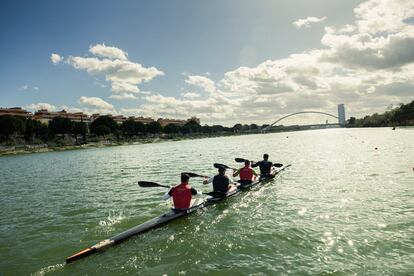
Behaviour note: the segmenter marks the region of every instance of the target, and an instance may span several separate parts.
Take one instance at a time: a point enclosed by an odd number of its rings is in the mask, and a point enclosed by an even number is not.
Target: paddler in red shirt
[[[240,175],[240,179],[239,183],[242,185],[251,184],[257,175],[257,174],[250,166],[250,162],[249,160],[245,160],[245,166],[239,169],[233,173],[233,177],[235,177],[238,175]]]
[[[192,196],[194,195],[201,194],[198,192],[193,188],[189,185],[189,179],[190,179],[189,175],[185,174],[181,174],[181,184],[171,188],[163,197],[164,200],[167,200],[172,197],[175,209],[186,209],[190,208]]]

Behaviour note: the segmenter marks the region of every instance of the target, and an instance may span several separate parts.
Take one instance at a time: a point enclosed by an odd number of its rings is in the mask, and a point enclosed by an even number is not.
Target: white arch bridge
[[[335,118],[339,120],[339,117],[329,113],[317,111],[300,111],[302,112],[298,112],[287,115],[280,118],[268,126],[262,129],[263,132],[265,132],[267,131],[273,126],[280,121],[281,121],[284,119],[295,115],[302,114],[310,113],[315,114],[321,114]]]

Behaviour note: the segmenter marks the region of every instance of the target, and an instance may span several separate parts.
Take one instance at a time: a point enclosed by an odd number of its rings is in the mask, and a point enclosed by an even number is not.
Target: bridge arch
[[[302,112],[298,112],[287,115],[280,118],[262,130],[265,131],[269,129],[273,126],[280,121],[284,119],[295,115],[307,113],[320,114],[326,115],[338,119],[338,116],[336,116],[332,114],[324,112],[316,111],[300,111]]]

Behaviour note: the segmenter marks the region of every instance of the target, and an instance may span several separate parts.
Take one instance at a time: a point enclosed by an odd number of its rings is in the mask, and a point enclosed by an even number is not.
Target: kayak
[[[225,194],[221,195],[210,196],[203,200],[196,200],[190,208],[186,209],[171,209],[170,211],[127,230],[110,238],[104,240],[71,256],[66,259],[66,263],[70,263],[103,250],[109,247],[120,243],[132,237],[164,225],[172,221],[196,212],[198,210],[217,203],[227,198],[235,195],[252,187],[262,183],[265,183],[275,178],[276,175],[291,165],[284,166],[267,176],[258,178],[257,180],[249,184],[240,185],[235,189]]]
[[[170,211],[136,226],[108,239],[102,241],[94,245],[71,256],[66,259],[66,263],[70,263],[81,258],[85,257],[103,250],[111,246],[118,244],[131,237],[159,227],[171,221],[190,214],[194,212],[199,209],[204,207],[205,203],[203,200],[201,203],[197,203],[188,209],[182,210],[171,209]]]

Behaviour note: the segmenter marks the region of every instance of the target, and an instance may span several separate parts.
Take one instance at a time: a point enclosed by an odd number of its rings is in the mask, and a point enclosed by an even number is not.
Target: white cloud
[[[364,33],[360,33],[352,35],[344,35],[333,33],[328,33],[323,37],[322,42],[326,45],[332,47],[330,51],[326,51],[322,58],[323,60],[336,63],[340,63],[346,67],[359,67],[367,69],[381,69],[404,66],[414,61],[414,33],[400,33],[394,34],[390,34],[386,36],[379,36],[379,37]]]
[[[308,28],[313,24],[325,21],[326,19],[326,17],[320,17],[322,18],[314,17],[308,17],[304,19],[298,19],[298,20],[293,22],[292,24],[296,26],[297,29],[301,29],[302,27],[304,28]]]
[[[122,93],[126,92],[133,93],[138,93],[139,91],[138,87],[134,85],[127,82],[112,82],[111,87],[112,87],[112,91],[116,93]]]
[[[123,94],[118,94],[109,96],[110,99],[121,100],[128,100],[126,99],[133,100],[137,99],[139,98],[134,95],[135,94],[121,93]]]
[[[98,113],[103,114],[117,114],[117,113],[113,105],[97,97],[89,97],[83,96],[79,98],[78,102],[84,112],[88,114]]]
[[[214,81],[204,76],[193,75],[189,75],[185,81],[185,82],[191,85],[197,86],[201,88],[205,91],[209,93],[211,93],[215,91],[216,89]]]
[[[138,85],[144,82],[148,82],[158,76],[164,75],[163,72],[154,67],[145,68],[141,64],[130,61],[127,57],[128,57],[127,53],[116,47],[110,47],[103,44],[98,44],[90,47],[90,52],[96,57],[90,57],[70,56],[66,62],[78,70],[84,70],[91,75],[103,75],[106,81],[110,82],[112,91],[115,95],[118,94],[122,95],[138,93],[140,92]],[[116,99],[130,99],[131,97],[120,96]]]
[[[63,57],[58,54],[54,53],[52,53],[50,57],[51,62],[56,65],[57,64],[59,64],[63,59]]]
[[[27,85],[29,84],[25,84],[18,88],[19,91],[38,91],[39,89],[39,87],[35,86]]]
[[[27,105],[26,105],[22,108],[35,112],[41,109],[47,109],[49,111],[56,111],[59,109],[56,106],[48,103],[35,103]]]
[[[355,8],[354,11],[356,18],[356,25],[361,33],[377,34],[399,32],[407,28],[409,26],[402,20],[412,17],[414,14],[414,2],[407,0],[370,0],[362,3]]]
[[[123,60],[127,60],[127,58],[128,54],[122,50],[118,48],[109,46],[107,46],[104,44],[97,44],[93,46],[90,46],[89,52],[96,56],[104,58],[115,59]]]
[[[194,92],[183,92],[185,93],[181,93],[181,96],[186,99],[193,99],[201,97],[202,96],[198,93]]]

